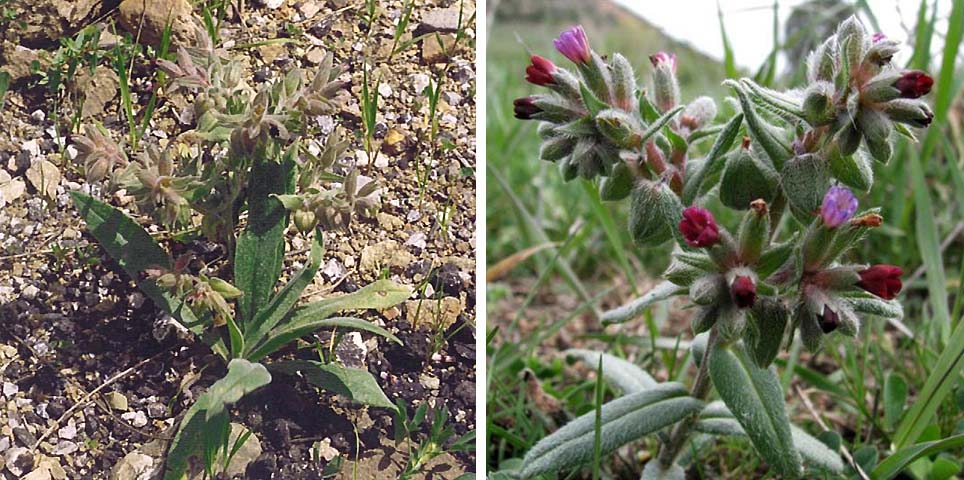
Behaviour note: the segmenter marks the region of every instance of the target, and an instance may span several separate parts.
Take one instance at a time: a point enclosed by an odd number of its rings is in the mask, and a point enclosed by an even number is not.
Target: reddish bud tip
[[[581,64],[587,63],[590,59],[590,49],[585,31],[580,24],[562,32],[559,37],[554,41],[554,45],[558,51],[574,63]]]
[[[883,222],[883,218],[881,215],[874,213],[869,213],[855,218],[851,220],[851,225],[862,227],[870,227],[875,228],[880,226]]]
[[[657,68],[664,66],[670,69],[675,74],[677,67],[677,58],[675,54],[663,52],[659,52],[649,57],[653,67]]]
[[[888,300],[894,299],[900,291],[902,287],[902,283],[900,277],[903,273],[901,268],[893,265],[875,265],[858,273],[861,279],[857,284],[860,288],[881,298]]]
[[[553,74],[556,70],[556,66],[549,60],[543,57],[534,54],[531,58],[531,63],[526,69],[526,80],[531,83],[540,86],[555,85]]]
[[[748,136],[744,136],[742,140],[741,148],[745,149],[749,149],[751,145],[751,138]]]
[[[514,113],[516,118],[525,120],[532,119],[533,116],[544,111],[534,104],[534,97],[524,97],[514,100]]]
[[[756,288],[755,284],[751,278],[746,276],[739,276],[734,279],[731,288],[731,293],[735,304],[740,308],[749,308],[754,305],[756,298]]]
[[[900,92],[901,98],[918,98],[929,93],[933,85],[933,78],[923,71],[907,71],[896,81],[894,85]]]
[[[821,330],[827,335],[837,329],[840,325],[839,315],[831,309],[828,305],[824,305],[824,310],[822,314],[817,316]]]
[[[679,229],[687,243],[690,247],[707,248],[712,246],[720,241],[719,230],[714,217],[709,211],[703,208],[695,206],[685,208],[682,214],[683,218],[679,224]]]
[[[876,43],[887,38],[885,34],[881,32],[878,32],[873,34],[872,39],[872,43]]]
[[[768,206],[765,200],[761,199],[755,199],[750,204],[751,209],[753,209],[756,214],[762,217],[764,215],[768,214]]]

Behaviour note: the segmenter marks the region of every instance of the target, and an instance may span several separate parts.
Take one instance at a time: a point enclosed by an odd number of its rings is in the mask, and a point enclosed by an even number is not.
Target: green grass
[[[534,443],[571,419],[597,408],[600,391],[588,367],[574,372],[555,354],[559,331],[578,321],[566,338],[626,358],[665,379],[681,379],[692,366],[688,348],[675,348],[691,339],[687,320],[674,319],[665,305],[653,307],[631,331],[600,329],[592,314],[643,292],[668,264],[668,247],[645,249],[634,247],[628,233],[625,203],[601,203],[594,185],[565,184],[552,164],[538,160],[539,139],[533,123],[513,119],[512,100],[538,91],[523,80],[529,54],[537,53],[563,65],[564,61],[552,48],[552,40],[564,27],[582,22],[595,49],[602,54],[624,53],[635,67],[643,86],[650,71],[648,55],[661,50],[677,52],[683,101],[707,94],[719,102],[725,93],[715,79],[751,75],[763,83],[781,86],[793,81],[774,69],[771,55],[760,67],[740,73],[735,64],[741,53],[727,47],[724,62],[709,60],[662,36],[656,29],[588,1],[586,7],[529,9],[520,14],[497,14],[488,28],[486,141],[488,182],[486,251],[489,267],[521,251],[551,243],[488,286],[487,376],[486,380],[488,469],[512,468]],[[907,68],[926,69],[937,81],[929,97],[936,119],[916,144],[900,138],[889,164],[874,164],[875,184],[872,192],[859,197],[862,207],[881,206],[886,223],[849,255],[857,262],[894,264],[904,267],[904,323],[913,335],[905,335],[882,321],[868,322],[856,341],[834,340],[820,355],[799,357],[799,343],[776,362],[793,418],[813,422],[790,384],[803,388],[836,437],[866,471],[903,471],[911,478],[941,478],[949,464],[964,464],[964,449],[959,441],[944,441],[964,432],[964,236],[964,125],[948,123],[961,118],[962,69],[958,58],[964,20],[964,0],[953,0],[952,22],[935,15],[930,2],[921,2],[919,21],[911,33],[916,49]],[[729,439],[693,452],[692,464],[704,478],[742,478],[760,475],[760,462],[749,443]],[[653,442],[601,459],[601,473],[591,464],[581,472],[565,472],[557,478],[638,478],[641,463],[635,454],[655,453]],[[535,392],[559,401],[560,410],[547,412]],[[768,38],[784,26],[769,24],[752,26]],[[875,21],[872,2],[859,1],[854,7]],[[933,41],[950,45],[940,56],[926,53]],[[725,42],[726,32],[705,32]],[[910,455],[918,451],[929,452],[921,460]],[[723,217],[720,222],[733,226],[736,219]],[[722,211],[714,199],[708,209]]]

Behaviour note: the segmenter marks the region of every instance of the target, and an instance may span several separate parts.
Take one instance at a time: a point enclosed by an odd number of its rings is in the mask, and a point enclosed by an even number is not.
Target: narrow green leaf
[[[642,133],[640,143],[644,144],[664,126],[672,120],[675,115],[684,109],[685,105],[679,105],[666,112],[649,125]],[[685,141],[680,138],[683,142],[685,147]]]
[[[790,424],[793,446],[800,454],[809,467],[840,474],[844,469],[844,464],[839,454],[817,439],[795,425]],[[745,431],[722,401],[707,404],[694,427],[699,432],[716,435],[737,436],[746,436]]]
[[[205,447],[205,432],[220,431],[228,424],[229,418],[225,407],[235,403],[245,395],[271,382],[271,376],[262,364],[252,363],[242,359],[234,359],[229,363],[226,375],[211,386],[188,411],[182,420],[178,431],[169,447],[164,476],[164,480],[181,480],[186,477],[192,456],[200,460]]]
[[[884,417],[886,425],[892,429],[898,422],[903,412],[908,392],[908,388],[906,382],[900,374],[895,372],[890,372],[885,379],[883,397]]]
[[[387,280],[378,280],[352,293],[335,296],[321,300],[299,307],[287,314],[281,323],[286,324],[326,318],[337,312],[348,310],[383,309],[396,305],[411,296],[412,292],[410,287]]]
[[[701,401],[689,396],[683,385],[674,382],[665,383],[644,391],[621,397],[602,406],[600,418],[601,426],[601,451],[606,454],[625,444],[650,434],[676,422],[698,411],[704,406]],[[593,431],[596,423],[595,412],[588,412],[541,440],[526,454],[521,473],[521,478],[531,478],[540,474],[587,464],[592,458]]]
[[[608,311],[604,312],[601,318],[604,325],[616,323],[622,323],[632,319],[643,313],[644,309],[655,303],[686,292],[687,288],[678,286],[668,281],[662,281],[645,294],[637,299],[627,304]]]
[[[351,368],[333,364],[325,364],[313,361],[292,360],[272,363],[270,367],[273,371],[282,372],[291,375],[302,374],[309,382],[318,387],[345,397],[355,402],[367,405],[392,409],[397,408],[386,396],[371,373],[363,369]]]
[[[724,64],[727,77],[734,79],[738,78],[740,75],[735,63],[735,56],[731,45],[727,35],[724,23],[723,14],[719,1],[717,1],[717,9],[719,24],[724,52]]]
[[[706,177],[713,169],[715,165],[724,165],[718,161],[729,151],[738,135],[744,119],[744,115],[740,113],[731,118],[725,125],[699,168],[687,177],[682,197],[682,201],[684,205],[690,205],[696,198]]]
[[[710,374],[717,392],[743,427],[759,453],[775,470],[788,477],[796,478],[800,471],[800,458],[793,444],[789,421],[785,411],[783,395],[775,370],[758,368],[750,359],[740,342],[728,345],[715,344],[710,346]]]
[[[618,388],[625,395],[639,392],[657,385],[656,380],[638,366],[628,361],[610,354],[581,349],[568,349],[563,353],[569,357],[573,357],[588,364],[595,364],[602,361],[602,375],[610,384]]]
[[[9,87],[10,81],[10,75],[7,71],[0,70],[0,109],[1,111],[4,105],[4,97]]]
[[[320,230],[316,230],[308,260],[303,269],[299,272],[272,298],[270,302],[258,311],[252,322],[245,327],[245,343],[250,346],[257,345],[268,332],[275,327],[297,302],[305,288],[311,283],[321,263],[324,249],[323,244],[323,235]]]
[[[272,353],[287,344],[303,336],[322,328],[329,327],[342,327],[354,330],[367,331],[384,337],[398,344],[402,343],[397,337],[383,328],[361,319],[349,317],[332,317],[294,321],[289,324],[283,324],[266,335],[258,346],[245,357],[251,360],[258,360]]]
[[[905,468],[918,459],[931,456],[938,453],[946,450],[958,448],[964,446],[964,433],[939,440],[912,445],[901,449],[889,456],[877,465],[870,473],[870,477],[874,480],[886,480],[894,477]]]
[[[293,192],[295,162],[298,146],[295,142],[279,161],[267,157],[265,150],[257,154],[250,173],[248,189],[248,224],[238,239],[234,269],[236,286],[244,292],[244,296],[237,301],[240,324],[245,327],[269,299],[282,271],[284,255],[284,232],[288,222],[288,213],[283,204],[273,194],[289,194]]]

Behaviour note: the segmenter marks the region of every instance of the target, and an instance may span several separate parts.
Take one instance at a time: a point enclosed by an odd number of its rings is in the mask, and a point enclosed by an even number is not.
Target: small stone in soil
[[[34,468],[34,458],[30,451],[26,448],[20,447],[16,447],[7,450],[4,456],[5,464],[8,471],[17,477],[21,477]]]

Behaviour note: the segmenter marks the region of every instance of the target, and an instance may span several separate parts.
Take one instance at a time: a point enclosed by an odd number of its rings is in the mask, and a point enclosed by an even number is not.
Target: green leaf
[[[649,125],[642,133],[641,136],[640,144],[644,144],[664,126],[671,121],[676,114],[683,110],[685,106],[680,105],[666,112]],[[685,140],[679,139],[683,142],[683,146],[685,150]]]
[[[234,269],[236,286],[244,292],[244,296],[237,301],[238,315],[241,324],[246,331],[248,323],[269,299],[282,271],[284,255],[284,231],[288,223],[288,213],[281,201],[271,195],[291,194],[294,189],[295,156],[299,145],[295,142],[277,163],[273,158],[266,158],[267,152],[263,150],[257,153],[251,170],[247,189],[248,203],[248,224],[238,239]]]
[[[271,376],[263,365],[240,359],[234,359],[228,365],[228,371],[226,375],[211,386],[186,413],[176,434],[170,445],[164,475],[165,480],[181,480],[186,477],[192,457],[201,458],[205,445],[205,435],[210,432],[220,431],[226,427],[229,421],[228,413],[224,407],[235,403],[245,395],[271,382]]]
[[[680,466],[674,463],[668,467],[664,467],[658,459],[653,458],[646,464],[642,473],[641,480],[685,480],[686,477],[685,472]]]
[[[156,286],[153,280],[141,279],[142,272],[153,266],[172,267],[169,256],[146,231],[131,218],[112,206],[83,193],[72,190],[70,195],[81,216],[85,221],[90,232],[104,249],[124,270],[144,293],[159,307],[176,318],[187,328],[197,335],[203,334],[206,323],[199,320],[191,309],[182,299],[178,299]],[[227,356],[222,343],[211,348],[223,356]]]
[[[9,87],[11,77],[9,73],[0,69],[0,110],[2,110],[4,103],[4,97]]]
[[[904,406],[907,398],[908,388],[904,379],[897,372],[890,372],[885,379],[883,399],[884,415],[885,422],[888,427],[892,429],[897,423],[904,410]]]
[[[786,477],[796,478],[800,471],[800,458],[793,446],[789,422],[784,407],[783,394],[775,370],[759,368],[747,355],[741,343],[727,345],[715,344],[710,346],[709,368],[711,377],[718,393],[743,427],[759,453],[773,468]]]
[[[770,158],[775,168],[780,170],[787,159],[791,157],[793,153],[786,141],[779,137],[777,127],[770,124],[758,114],[749,99],[744,88],[736,80],[727,80],[722,83],[734,90],[740,102],[742,111],[745,116],[747,128],[753,138],[763,149]]]
[[[769,297],[761,297],[755,303],[750,312],[753,321],[749,322],[745,340],[749,352],[756,365],[762,368],[768,367],[776,357],[780,349],[789,315],[789,311],[780,299]]]
[[[623,306],[604,312],[601,318],[604,325],[616,323],[622,323],[630,320],[643,313],[644,309],[655,303],[686,292],[687,288],[678,286],[668,281],[663,281],[655,286],[644,295]]]
[[[397,408],[386,396],[371,373],[364,369],[351,368],[333,364],[325,364],[313,361],[294,360],[271,363],[271,370],[292,375],[302,374],[309,382],[318,387],[345,397],[355,402],[367,405],[392,409]]]
[[[790,424],[791,434],[794,447],[810,467],[835,473],[841,473],[844,469],[844,464],[839,454],[822,442],[795,425]],[[735,419],[727,407],[721,402],[711,402],[704,409],[694,427],[699,432],[716,435],[737,436],[746,436],[745,430]]]
[[[658,385],[655,379],[638,366],[624,359],[605,353],[581,349],[568,349],[563,353],[569,357],[573,357],[590,365],[597,364],[602,361],[603,378],[618,389],[625,395],[639,392]]]
[[[674,382],[661,384],[650,389],[621,397],[602,406],[600,419],[601,437],[601,450],[605,455],[625,444],[655,432],[696,412],[704,405],[701,401],[689,396],[683,385]],[[592,460],[594,435],[596,420],[595,410],[583,415],[541,440],[525,455],[521,478],[531,478],[540,474],[587,464]]]
[[[303,269],[294,276],[257,314],[253,320],[245,329],[245,343],[252,346],[257,345],[269,331],[275,327],[299,300],[303,291],[312,281],[321,263],[324,249],[323,244],[323,235],[320,230],[316,230],[308,260]]]
[[[738,135],[745,116],[741,113],[736,115],[727,122],[720,133],[700,167],[687,176],[682,197],[682,201],[684,205],[690,205],[696,198],[708,173],[710,173],[715,165],[720,165],[719,160],[729,151]]]
[[[342,327],[354,330],[366,331],[376,334],[401,345],[403,343],[397,337],[385,329],[365,320],[351,317],[332,317],[326,318],[306,319],[295,321],[289,324],[284,324],[271,331],[262,341],[259,346],[245,357],[251,360],[258,360],[272,353],[287,344],[303,336],[322,328],[329,327]]]

